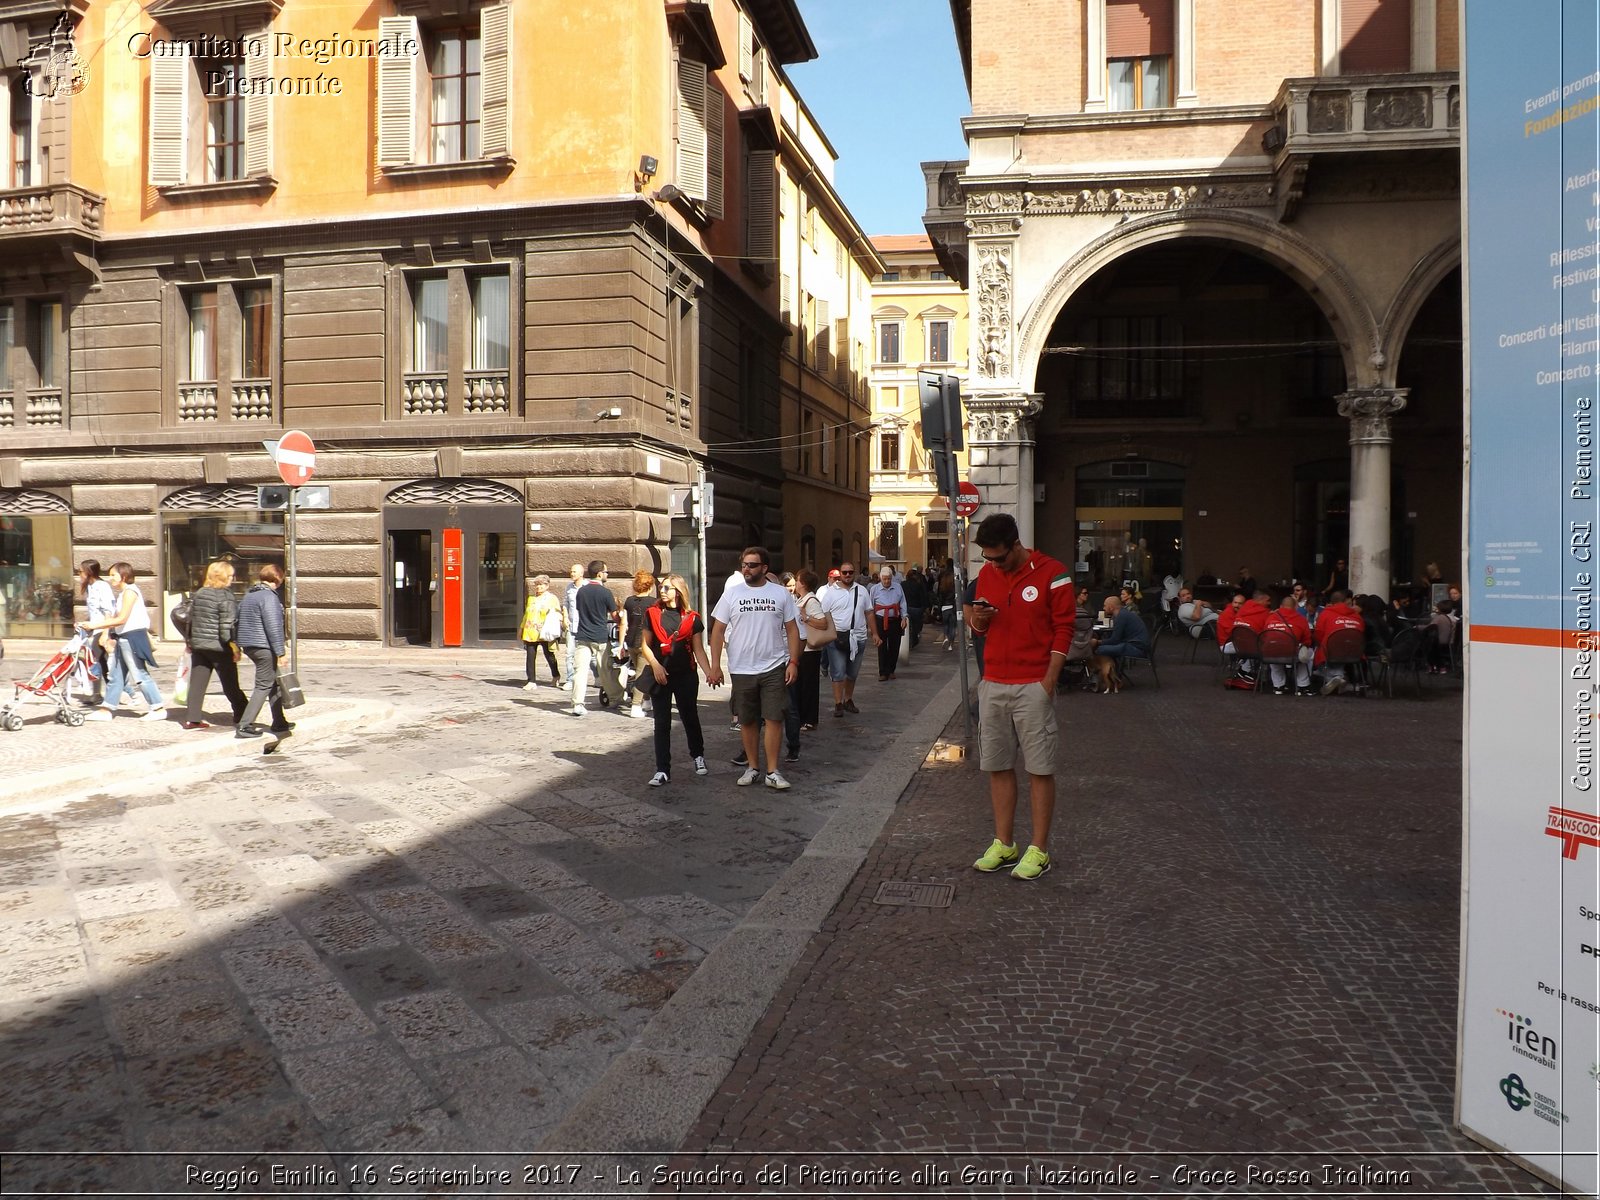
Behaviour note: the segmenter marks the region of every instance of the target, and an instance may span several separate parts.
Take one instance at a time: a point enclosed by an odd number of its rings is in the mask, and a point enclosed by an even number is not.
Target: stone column
[[[1408,389],[1361,388],[1335,396],[1340,414],[1351,422],[1351,492],[1348,565],[1352,590],[1357,594],[1370,593],[1389,599],[1393,568],[1391,553],[1391,417],[1405,407]]]
[[[1010,512],[1016,519],[1023,542],[1033,546],[1033,460],[1034,438],[1033,419],[1042,407],[1039,397],[1019,392],[1002,394],[992,392],[975,395],[967,404],[969,449],[968,454],[969,476],[982,495],[981,517],[992,511]]]
[[[972,310],[969,377],[967,382],[968,474],[982,494],[985,517],[989,511],[1008,511],[1015,516],[1025,543],[1033,530],[1032,435],[1028,420],[1035,408],[1017,376],[1013,265],[1021,222],[1020,216],[971,211],[969,198],[968,242],[971,266]]]

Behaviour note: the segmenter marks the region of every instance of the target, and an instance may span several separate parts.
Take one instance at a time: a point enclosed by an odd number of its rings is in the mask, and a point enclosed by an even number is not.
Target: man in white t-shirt
[[[838,632],[837,638],[826,646],[824,652],[832,683],[835,703],[834,717],[842,717],[845,712],[858,713],[853,697],[867,642],[877,645],[881,640],[877,632],[868,588],[856,582],[855,568],[849,561],[839,566],[839,578],[820,591],[819,598],[830,615]]]
[[[796,676],[801,649],[797,607],[793,595],[768,577],[769,556],[764,547],[754,546],[744,550],[740,560],[741,582],[725,589],[712,614],[710,656],[712,670],[705,677],[713,688],[723,682],[722,659],[726,644],[728,671],[731,676],[734,711],[740,722],[747,766],[737,783],[747,787],[761,777],[757,730],[760,723],[768,770],[765,776],[766,787],[785,791],[792,785],[776,770],[790,683]]]

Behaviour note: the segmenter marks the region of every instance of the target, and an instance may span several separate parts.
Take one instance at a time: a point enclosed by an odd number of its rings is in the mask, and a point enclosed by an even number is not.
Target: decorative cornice
[[[969,227],[975,233],[978,218],[993,219],[1002,214],[1020,214],[1015,219],[1020,227],[1020,216],[1069,215],[1103,215],[1107,213],[1165,212],[1188,208],[1252,208],[1272,205],[1277,188],[1271,178],[1263,176],[1204,182],[1146,179],[1108,187],[1105,180],[1086,183],[1071,181],[1030,181],[1028,188],[968,190],[965,201]]]

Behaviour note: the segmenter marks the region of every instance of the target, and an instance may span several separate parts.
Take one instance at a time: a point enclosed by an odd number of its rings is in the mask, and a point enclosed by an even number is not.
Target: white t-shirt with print
[[[741,580],[724,591],[712,614],[714,619],[727,625],[726,654],[730,674],[748,675],[761,674],[789,661],[787,626],[797,621],[797,608],[793,595],[775,581],[767,581],[758,589]]]

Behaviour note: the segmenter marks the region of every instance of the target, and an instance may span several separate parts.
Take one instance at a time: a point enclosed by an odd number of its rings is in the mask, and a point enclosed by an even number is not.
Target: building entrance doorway
[[[516,491],[490,481],[440,480],[405,485],[390,493],[384,512],[388,596],[387,639],[388,644],[444,647],[515,642],[523,603],[523,524],[526,512]],[[481,496],[486,499],[516,498],[517,503],[461,503]]]
[[[1175,465],[1138,460],[1120,460],[1086,465],[1078,470],[1076,495],[1078,575],[1086,574],[1089,587],[1112,589],[1135,580],[1142,590],[1159,590],[1160,581],[1168,575],[1183,575],[1183,471]]]

